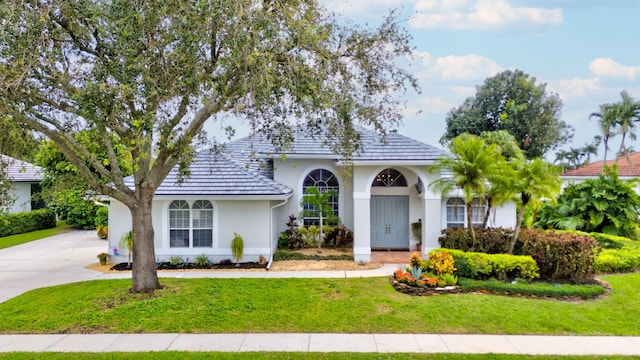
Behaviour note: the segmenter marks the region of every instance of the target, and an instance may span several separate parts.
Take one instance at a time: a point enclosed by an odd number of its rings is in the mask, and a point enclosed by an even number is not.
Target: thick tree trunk
[[[152,196],[146,196],[131,209],[133,233],[133,246],[134,260],[132,268],[132,286],[130,290],[133,293],[148,293],[158,289],[162,288],[158,280],[157,274],[154,243],[154,231],[152,221]]]

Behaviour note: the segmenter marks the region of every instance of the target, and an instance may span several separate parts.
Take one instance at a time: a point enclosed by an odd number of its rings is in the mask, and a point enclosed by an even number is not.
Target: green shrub
[[[605,293],[606,289],[599,285],[582,285],[556,284],[540,282],[529,283],[525,281],[521,282],[516,281],[508,283],[494,279],[482,281],[464,278],[459,278],[458,283],[463,292],[486,291],[495,294],[506,295],[529,296],[559,298],[571,298],[592,299]]]
[[[239,266],[239,262],[242,257],[243,257],[244,249],[244,244],[243,239],[240,234],[234,232],[234,237],[232,240],[231,244],[231,248],[232,256],[236,258],[236,266]]]
[[[25,233],[37,230],[52,228],[56,226],[56,220],[55,213],[49,209],[40,209],[29,212],[25,212],[13,214],[7,214],[1,217],[0,218],[0,237],[1,237]]]
[[[640,265],[640,258],[639,254],[630,250],[618,249],[603,249],[601,253],[597,255],[594,264],[594,270],[598,273],[615,273],[634,272]]]
[[[467,252],[451,249],[437,249],[433,251],[443,251],[448,253],[454,258],[456,270],[456,274],[461,277],[476,279],[486,279],[491,277],[495,277],[502,280],[517,278],[522,278],[530,280],[539,277],[538,270],[538,266],[531,256],[512,255],[504,254],[489,254],[474,252]]]
[[[296,252],[290,251],[285,251],[279,250],[274,253],[273,260],[275,261],[298,260],[347,260],[352,261],[354,260],[353,256],[345,255],[308,255]]]
[[[96,211],[94,221],[96,228],[101,227],[107,227],[108,225],[108,207],[104,206],[100,206]]]
[[[595,260],[596,249],[598,245],[597,241],[589,235],[576,233],[548,230],[534,229],[522,229],[518,241],[520,242],[521,248],[519,253],[523,255],[531,255],[536,261],[540,270],[540,279],[555,281],[568,281],[574,283],[581,283],[591,278],[594,273],[593,265]]]
[[[467,230],[463,228],[450,228],[441,230],[443,235],[438,240],[441,247],[451,249],[457,249],[470,252],[480,252],[490,254],[504,253],[508,248],[509,242],[514,232],[510,229],[501,228],[481,229],[475,229],[476,238],[479,248],[475,248]]]
[[[353,244],[353,231],[342,225],[339,226],[331,227],[330,230],[325,233],[325,246],[336,247],[351,247]]]
[[[60,217],[63,220],[69,225],[75,228],[87,230],[96,229],[95,218],[97,210],[101,207],[88,200],[85,200],[85,193],[81,190],[64,190],[56,193],[52,202],[49,204]]]

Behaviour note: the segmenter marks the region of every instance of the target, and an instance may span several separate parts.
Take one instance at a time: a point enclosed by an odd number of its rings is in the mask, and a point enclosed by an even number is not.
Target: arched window
[[[183,200],[177,200],[170,203],[169,209],[170,247],[189,247],[190,241],[190,213],[189,204]]]
[[[202,200],[196,200],[193,206],[192,215],[193,247],[212,247],[213,243],[213,206],[210,201]]]
[[[460,198],[448,198],[446,206],[447,228],[462,227],[466,227],[466,208],[464,199]],[[482,225],[486,209],[485,205],[478,198],[474,198],[471,204],[472,212],[472,222],[473,226],[478,226]]]
[[[213,247],[213,206],[211,202],[206,200],[198,200],[194,202],[192,208],[186,200],[175,200],[169,206],[169,244],[171,248],[209,247]]]
[[[388,168],[379,173],[374,180],[372,186],[377,187],[406,187],[407,183],[405,177],[398,171],[394,169]]]
[[[317,169],[310,172],[304,179],[302,193],[306,194],[309,187],[316,187],[320,192],[324,192],[328,190],[333,190],[338,196],[334,196],[330,197],[328,202],[333,209],[334,215],[337,219],[339,212],[339,186],[338,179],[331,171],[324,169]],[[306,216],[303,220],[303,224],[307,226],[310,225],[319,225],[319,214],[310,216]],[[304,211],[315,210],[313,206],[309,204],[303,204]]]

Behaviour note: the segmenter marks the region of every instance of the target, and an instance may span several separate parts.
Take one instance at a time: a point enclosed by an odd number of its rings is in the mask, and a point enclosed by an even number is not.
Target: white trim
[[[356,200],[370,200],[371,196],[370,192],[353,192],[353,199]]]
[[[200,197],[196,199],[192,199],[178,198],[170,200],[163,200],[162,209],[162,217],[163,221],[161,243],[162,247],[161,250],[173,251],[177,255],[182,255],[182,251],[176,251],[180,249],[187,251],[187,252],[200,249],[206,253],[211,251],[215,251],[219,246],[219,223],[218,219],[219,213],[219,207],[215,200],[205,197]],[[170,247],[170,234],[169,207],[172,202],[177,200],[185,200],[189,204],[190,218],[190,244],[192,244],[193,239],[192,229],[193,231],[191,214],[193,203],[198,200],[205,200],[210,202],[213,207],[213,220],[212,243],[212,247],[195,247],[191,246],[187,247]],[[158,250],[156,247],[156,254],[158,254]]]
[[[289,192],[291,193],[280,195],[209,195],[205,194],[185,195],[176,194],[164,195],[154,195],[154,200],[164,200],[168,201],[179,200],[208,200],[212,201],[217,200],[225,200],[223,201],[232,200],[259,201],[262,200],[283,200],[287,199],[293,195],[293,192]]]
[[[413,166],[430,166],[435,164],[435,160],[352,160],[348,161],[342,160],[336,160],[335,162],[337,166],[345,166],[349,165],[358,166],[383,166],[387,167],[400,166],[406,167]]]
[[[300,203],[303,197],[303,187],[304,181],[309,174],[313,171],[320,169],[326,170],[331,172],[335,177],[338,184],[338,216],[340,219],[344,219],[344,195],[345,187],[340,176],[339,177],[340,172],[336,169],[326,165],[327,164],[311,164],[301,172],[299,178],[298,177],[297,194],[299,195],[298,200],[299,200],[297,205],[299,214],[303,211],[302,207]]]

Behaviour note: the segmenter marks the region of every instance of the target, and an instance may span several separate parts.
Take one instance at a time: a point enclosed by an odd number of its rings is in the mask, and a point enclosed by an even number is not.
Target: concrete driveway
[[[0,250],[0,303],[33,289],[74,282],[96,279],[102,276],[102,273],[83,268],[98,261],[96,257],[98,253],[107,251],[107,242],[98,238],[95,231],[74,231]]]

